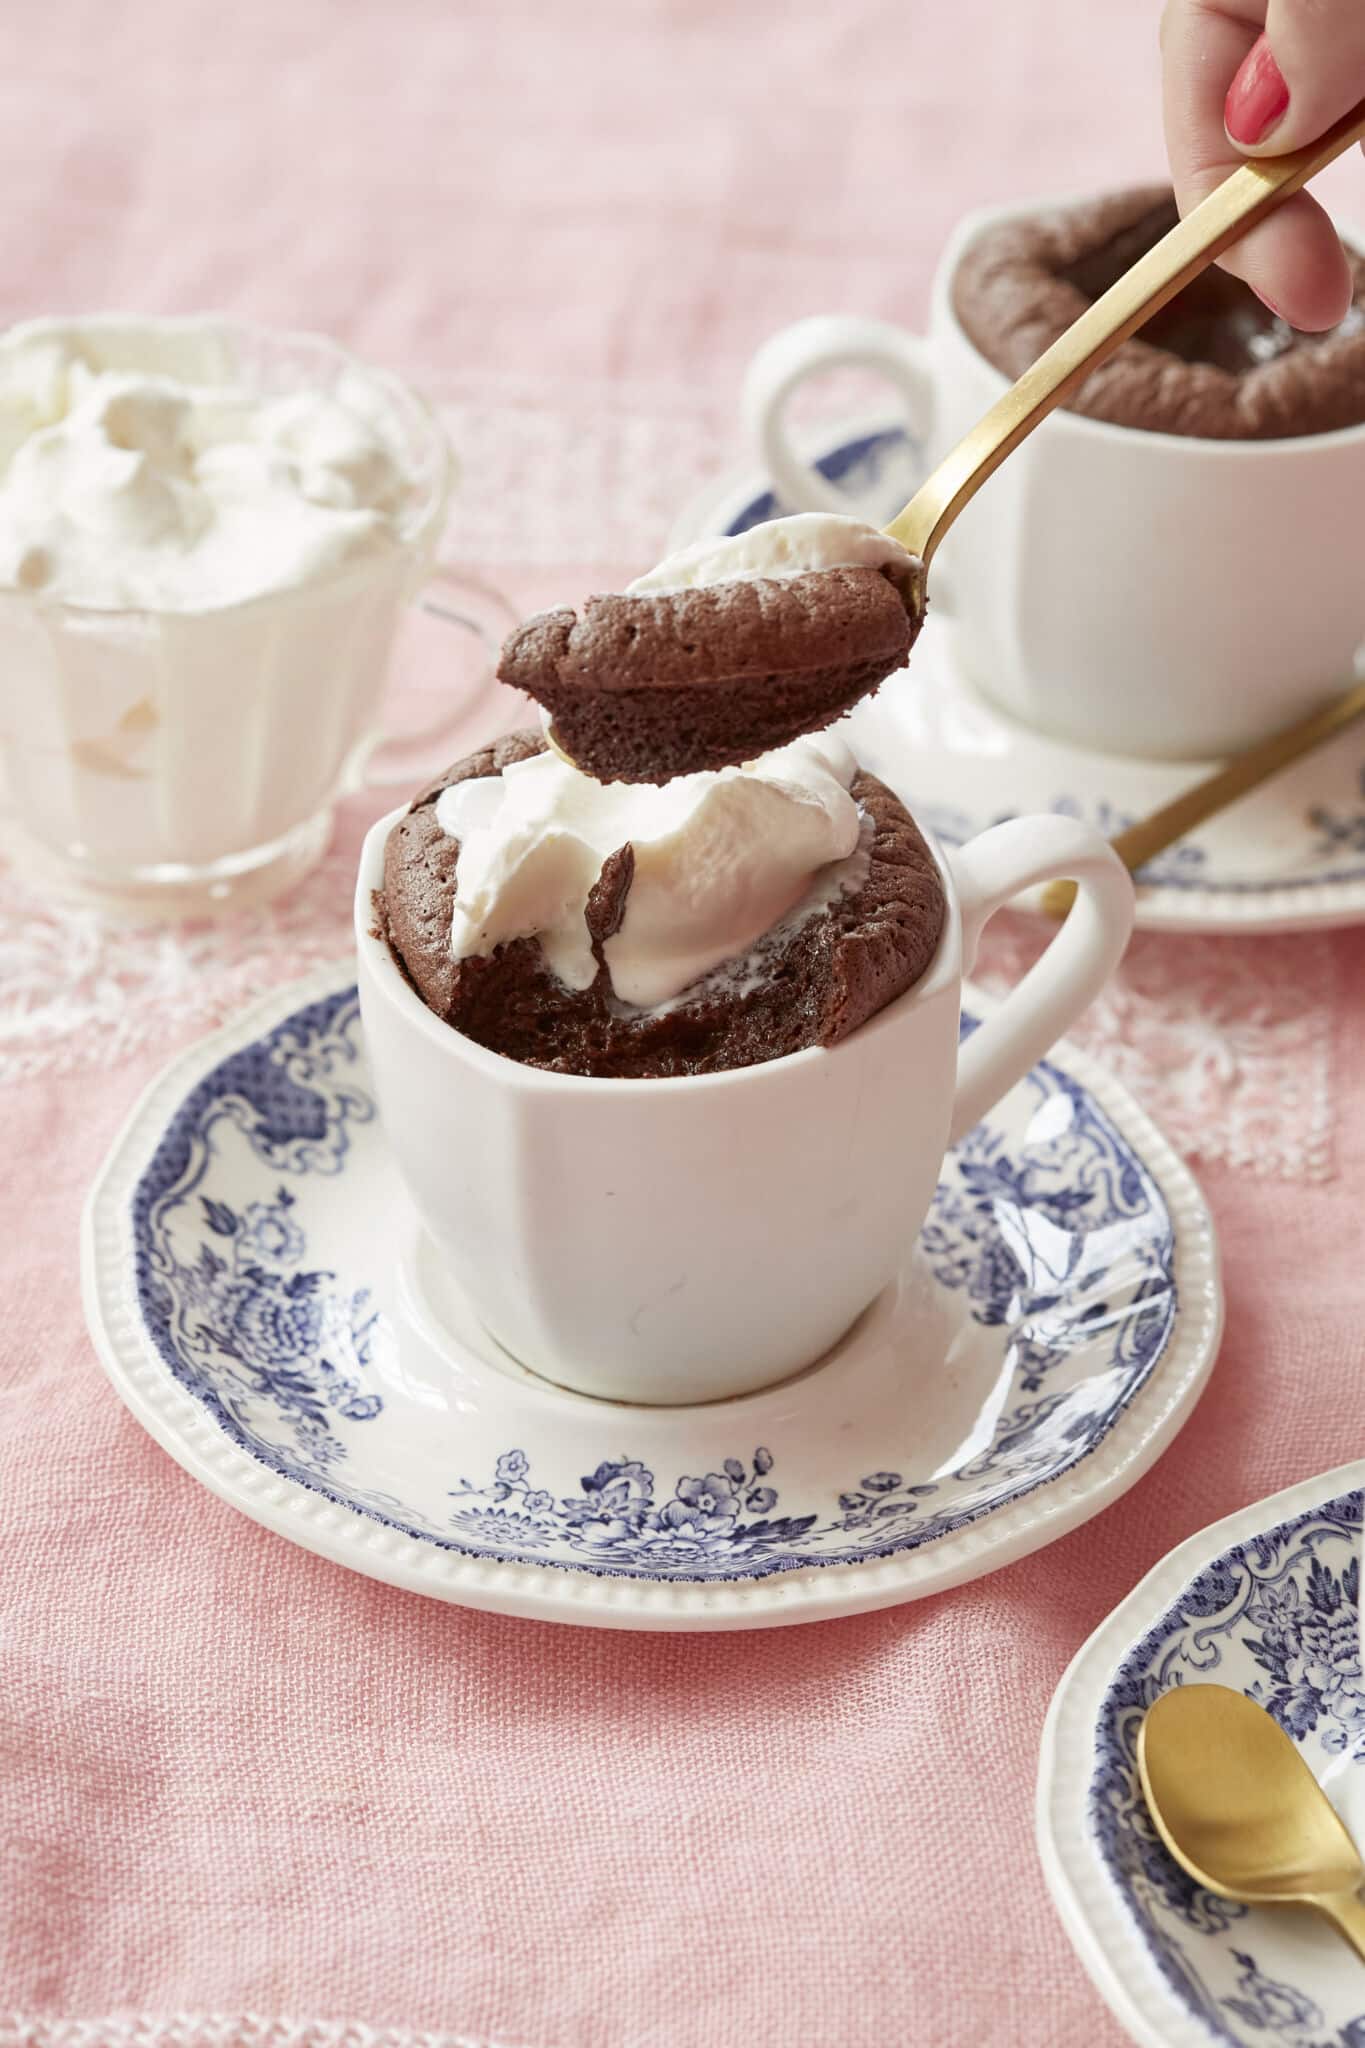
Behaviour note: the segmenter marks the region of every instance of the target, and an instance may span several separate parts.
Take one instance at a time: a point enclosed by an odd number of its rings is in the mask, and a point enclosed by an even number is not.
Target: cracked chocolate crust
[[[549,971],[537,940],[521,939],[502,945],[490,956],[454,961],[449,947],[459,843],[439,830],[435,801],[452,783],[489,774],[545,750],[541,734],[521,731],[471,755],[423,790],[388,835],[382,889],[375,898],[376,924],[417,993],[437,1017],[495,1053],[550,1071],[609,1078],[646,1078],[708,1073],[765,1062],[808,1046],[837,1044],[919,979],[933,958],[944,923],[946,895],[934,858],[904,807],[877,779],[859,771],[851,791],[871,826],[870,865],[864,884],[780,939],[759,947],[763,978],[742,993],[709,977],[662,1012],[631,1010],[613,997],[600,949],[624,916],[633,858],[625,847],[607,860],[586,910],[599,972],[587,991],[571,991]]]
[[[502,651],[498,678],[548,709],[559,744],[580,768],[600,780],[661,783],[679,775],[742,763],[831,723],[906,661],[922,621],[922,603],[913,580],[875,567],[816,570],[787,578],[730,581],[678,591],[592,597],[579,616],[567,608],[537,615],[512,631]]]
[[[1085,381],[1067,406],[1092,418],[1147,431],[1217,439],[1271,439],[1328,432],[1365,423],[1365,258],[1348,250],[1356,296],[1343,325],[1323,335],[1298,334],[1265,308],[1245,284],[1216,268],[1206,270]],[[973,240],[960,261],[953,282],[953,311],[975,347],[1007,377],[1016,378],[1126,269],[1176,223],[1177,210],[1170,188],[1152,185],[993,225]]]

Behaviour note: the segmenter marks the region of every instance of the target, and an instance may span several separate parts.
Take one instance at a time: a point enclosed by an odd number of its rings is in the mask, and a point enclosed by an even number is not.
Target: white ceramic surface
[[[94,1343],[119,1393],[156,1439],[197,1479],[249,1516],[308,1549],[415,1592],[512,1614],[609,1627],[692,1630],[784,1625],[893,1604],[979,1576],[1062,1535],[1129,1487],[1182,1425],[1212,1365],[1223,1315],[1212,1220],[1188,1172],[1125,1092],[1070,1048],[1039,1066],[950,1153],[926,1223],[893,1285],[820,1367],[743,1400],[672,1409],[597,1402],[527,1374],[490,1341],[423,1241],[377,1116],[350,964],[256,1002],[233,1025],[177,1056],[135,1109],[90,1194],[83,1231],[83,1290]],[[206,1514],[202,1541],[230,1541],[231,1531]]]
[[[0,778],[15,850],[60,885],[112,907],[183,916],[260,899],[292,881],[324,849],[335,797],[360,777],[379,739],[379,707],[403,610],[425,584],[447,599],[426,609],[477,634],[491,650],[510,617],[495,596],[432,564],[454,471],[444,434],[416,392],[320,337],[281,335],[226,322],[208,330],[234,380],[269,392],[332,387],[359,374],[379,392],[412,486],[398,525],[399,545],[320,578],[243,602],[194,613],[97,609],[12,590],[0,592],[0,653],[8,683],[0,700]],[[468,691],[432,734],[404,735],[400,759],[379,779],[411,782],[430,770],[469,712]],[[185,323],[198,337],[206,323]]]
[[[1220,441],[1133,431],[1062,409],[1030,436],[960,516],[932,563],[928,590],[940,616],[951,618],[957,666],[980,693],[1038,732],[1102,751],[1182,761],[1226,753],[1269,733],[1348,684],[1365,637],[1365,585],[1358,539],[1365,524],[1365,428],[1275,441]],[[1008,382],[969,342],[952,311],[952,281],[965,247],[984,227],[1041,209],[1034,203],[969,215],[951,236],[935,278],[927,338],[876,322],[826,316],[801,322],[771,338],[754,358],[745,389],[745,416],[780,495],[792,509],[825,509],[841,499],[787,438],[782,413],[804,378],[838,364],[877,369],[902,391],[909,430],[935,464],[1003,394]]]
[[[1006,715],[967,683],[955,667],[951,630],[931,614],[908,667],[856,713],[852,736],[870,768],[897,776],[916,814],[945,843],[959,842],[1006,816],[1047,809],[1086,819],[1107,835],[1161,807],[1215,765],[1175,763],[1097,752],[1052,740]],[[1349,924],[1365,919],[1365,733],[1346,732],[1204,826],[1140,871],[1136,922],[1143,928],[1201,932],[1295,930]],[[877,523],[889,518],[912,490],[924,462],[898,422],[883,412],[802,434],[801,452],[844,492],[844,508]],[[677,548],[707,533],[738,531],[788,509],[759,474],[741,469],[721,478],[682,510],[669,543]]]
[[[374,930],[373,901],[395,812],[373,827],[362,854],[355,904],[360,993],[380,1112],[411,1196],[452,1275],[489,1330],[517,1358],[584,1394],[647,1403],[708,1401],[747,1393],[805,1367],[826,1352],[891,1280],[926,1213],[950,1136],[959,1137],[1042,1056],[1099,990],[1121,957],[1131,929],[1132,884],[1111,850],[1088,828],[1054,817],[1010,820],[942,862],[948,901],[944,933],[933,961],[917,985],[841,1043],[714,1075],[629,1081],[548,1073],[490,1052],[432,1016]],[[1082,895],[1045,956],[959,1055],[960,990],[986,921],[1021,889],[1059,875],[1076,877]]]
[[[1192,1884],[1156,1839],[1136,1776],[1135,1741],[1144,1711],[1162,1692],[1179,1683],[1216,1682],[1254,1696],[1281,1720],[1358,1840],[1365,1840],[1365,1698],[1359,1639],[1361,1521],[1365,1462],[1299,1484],[1204,1530],[1171,1552],[1109,1616],[1076,1656],[1054,1696],[1043,1735],[1037,1802],[1038,1847],[1053,1900],[1085,1966],[1112,2010],[1142,2048],[1361,2048],[1365,2041],[1365,1970],[1340,1937],[1310,1912],[1235,1907]]]

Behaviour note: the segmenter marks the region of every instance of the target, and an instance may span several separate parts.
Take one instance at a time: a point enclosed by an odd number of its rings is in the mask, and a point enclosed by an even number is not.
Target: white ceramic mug
[[[187,380],[253,386],[269,396],[363,381],[381,400],[411,487],[398,516],[398,547],[251,600],[194,612],[103,609],[63,603],[21,590],[0,591],[0,777],[11,849],[58,887],[109,908],[151,915],[193,915],[265,900],[301,874],[325,849],[337,796],[364,781],[410,786],[466,745],[472,702],[491,683],[497,646],[515,616],[498,594],[470,577],[433,565],[455,471],[448,441],[426,404],[394,375],[361,363],[324,337],[278,334],[224,321],[158,321],[161,350],[184,349]],[[450,688],[450,709],[426,731],[385,733],[377,719],[405,609],[420,594],[422,611],[473,636],[478,670]],[[104,318],[99,335],[108,348],[121,323]]]
[[[942,940],[922,980],[843,1042],[716,1075],[638,1080],[572,1077],[516,1063],[467,1039],[427,1010],[374,927],[373,901],[395,812],[372,828],[363,851],[355,906],[360,996],[369,1061],[384,1129],[421,1221],[479,1319],[508,1352],[540,1375],[589,1395],[643,1403],[683,1403],[737,1396],[781,1379],[821,1357],[902,1268],[932,1198],[945,1150],[1027,1071],[1093,998],[1123,953],[1132,922],[1133,884],[1110,848],[1086,825],[1051,815],[1001,823],[940,862],[949,898]],[[1021,889],[1061,876],[1077,878],[1080,897],[1045,953],[998,1010],[959,1047],[960,991],[986,921]]]
[[[1174,436],[1113,425],[1062,409],[1033,431],[959,517],[936,555],[928,578],[931,608],[950,619],[955,660],[976,689],[1014,717],[1054,737],[1106,751],[1157,758],[1205,758],[1233,752],[1301,715],[1351,682],[1365,631],[1365,428],[1272,441],[1225,441]],[[927,338],[881,322],[837,317],[807,319],[775,335],[755,356],[746,383],[744,410],[780,499],[789,510],[848,509],[848,502],[794,448],[783,417],[787,403],[805,378],[837,366],[861,366],[886,375],[904,398],[909,429],[935,464],[1006,391],[1008,381],[968,340],[951,306],[954,275],[966,247],[984,228],[1042,210],[1042,202],[971,215],[954,232],[936,273]]]

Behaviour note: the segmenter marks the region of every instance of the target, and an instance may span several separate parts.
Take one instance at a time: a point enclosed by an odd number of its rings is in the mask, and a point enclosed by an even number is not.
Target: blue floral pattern
[[[1100,1444],[1161,1358],[1176,1317],[1175,1235],[1158,1187],[1131,1147],[1085,1091],[1050,1063],[1034,1069],[1022,1115],[978,1126],[948,1165],[921,1242],[928,1272],[974,1327],[998,1333],[1007,1398],[954,1471],[854,1470],[815,1495],[780,1479],[782,1443],[736,1446],[664,1478],[630,1444],[616,1444],[576,1481],[554,1470],[554,1439],[502,1449],[467,1477],[453,1455],[439,1494],[415,1500],[393,1482],[385,1429],[420,1426],[392,1416],[381,1358],[396,1340],[374,1301],[364,1253],[336,1242],[336,1204],[322,1198],[351,1168],[354,1143],[373,1123],[354,991],[348,989],[304,1009],[230,1058],[200,1083],[173,1118],[137,1189],[133,1218],[140,1304],[147,1331],[172,1373],[235,1441],[272,1470],[427,1542],[478,1557],[654,1579],[741,1579],[813,1565],[861,1563],[934,1541],[1067,1472]]]
[[[1135,872],[1138,880],[1146,886],[1216,888],[1228,886],[1207,872],[1207,849],[1192,839],[1185,839],[1158,854]],[[977,813],[919,798],[915,804],[916,816],[944,845],[959,846],[985,829],[1019,815],[1015,809]],[[1135,815],[1102,798],[1085,804],[1069,793],[1054,795],[1047,807],[1054,812],[1089,824],[1106,837],[1113,837],[1137,821]]]
[[[1252,1929],[1265,1929],[1266,1919],[1197,1887],[1165,1852],[1146,1811],[1137,1774],[1136,1741],[1143,1715],[1161,1693],[1184,1682],[1232,1683],[1263,1705],[1295,1739],[1319,1774],[1337,1757],[1353,1768],[1365,1763],[1365,1694],[1360,1661],[1360,1538],[1364,1495],[1353,1491],[1235,1548],[1205,1568],[1123,1663],[1106,1692],[1099,1722],[1089,1819],[1102,1861],[1121,1891],[1159,1971],[1177,1996],[1206,2022],[1212,2040],[1229,2043],[1282,2042],[1296,2048],[1365,2048],[1365,2006],[1333,2015],[1322,2009],[1323,1988],[1264,1971],[1255,1956]]]
[[[925,1256],[941,1285],[966,1290],[975,1321],[1010,1328],[1023,1391],[1033,1393],[1111,1315],[1104,1282],[1114,1274],[1109,1254],[1114,1238],[1141,1231],[1149,1208],[1150,1184],[1131,1158],[1116,1157],[1093,1126],[1093,1104],[1082,1100],[1050,1136],[1044,1120],[1024,1157],[1011,1157],[998,1130],[983,1122],[958,1148],[956,1179],[942,1181],[921,1238]],[[1170,1311],[1172,1279],[1170,1258],[1157,1256],[1134,1285],[1116,1342],[1122,1355],[1140,1354]]]
[[[286,1476],[312,1481],[335,1470],[349,1454],[336,1424],[369,1422],[382,1411],[382,1398],[367,1383],[377,1317],[367,1287],[345,1288],[330,1269],[307,1264],[307,1236],[297,1214],[298,1195],[282,1180],[243,1206],[208,1191],[228,1134],[245,1136],[256,1159],[289,1179],[342,1170],[353,1124],[373,1117],[372,1101],[353,1081],[358,1007],[353,996],[313,1007],[273,1033],[267,1047],[234,1057],[190,1097],[134,1202],[138,1292],[149,1330],[174,1374],[238,1439]]]
[[[254,1202],[241,1215],[224,1201],[199,1197],[208,1231],[193,1265],[177,1266],[169,1256],[150,1289],[152,1307],[166,1318],[178,1316],[186,1352],[218,1370],[220,1383],[235,1374],[246,1392],[271,1404],[279,1417],[293,1422],[295,1448],[322,1469],[345,1456],[344,1447],[328,1430],[329,1413],[336,1412],[353,1422],[372,1419],[383,1407],[379,1395],[363,1389],[363,1369],[370,1362],[369,1339],[376,1318],[363,1287],[348,1296],[329,1285],[334,1274],[301,1266],[306,1239],[290,1213],[296,1197],[280,1186],[272,1202]]]
[[[730,1457],[720,1471],[678,1478],[670,1496],[659,1499],[654,1474],[636,1459],[606,1459],[580,1481],[582,1494],[559,1497],[531,1484],[529,1459],[521,1449],[505,1453],[497,1460],[492,1482],[481,1489],[462,1479],[451,1495],[463,1504],[451,1514],[452,1525],[466,1534],[485,1537],[494,1528],[500,1541],[531,1549],[557,1538],[573,1550],[598,1560],[648,1559],[657,1572],[693,1567],[720,1550],[731,1563],[770,1556],[807,1534],[816,1517],[772,1517],[779,1495],[766,1481],[774,1466],[772,1453],[760,1445],[749,1463]]]
[[[854,439],[837,447],[818,460],[815,466],[827,481],[840,486],[854,505],[874,497],[888,505],[887,517],[914,491],[923,474],[922,457],[918,446],[902,429],[894,428]],[[736,534],[784,514],[788,509],[771,490],[756,496],[732,522],[728,532]]]
[[[1365,1691],[1361,1682],[1359,1626],[1359,1560],[1354,1556],[1339,1577],[1318,1558],[1312,1559],[1305,1581],[1291,1576],[1279,1585],[1267,1585],[1245,1616],[1256,1632],[1243,1639],[1268,1677],[1249,1690],[1297,1741],[1316,1731],[1325,1749],[1365,1756]]]
[[[1315,806],[1308,812],[1308,818],[1318,837],[1318,850],[1325,854],[1345,851],[1365,855],[1365,769],[1361,770],[1359,781],[1361,808],[1353,812],[1338,812],[1327,806]]]

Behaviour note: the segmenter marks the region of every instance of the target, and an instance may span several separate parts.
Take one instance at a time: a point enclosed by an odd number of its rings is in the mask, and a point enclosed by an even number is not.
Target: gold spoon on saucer
[[[1216,1684],[1179,1685],[1158,1698],[1143,1720],[1137,1747],[1139,1774],[1148,1807],[1165,1847],[1197,1883],[1220,1896],[1247,1905],[1291,1904],[1312,1907],[1327,1917],[1365,1960],[1365,1904],[1358,1895],[1365,1871],[1355,1844],[1293,1742],[1264,1709],[1237,1691]]]
[[[1360,104],[1310,145],[1284,156],[1244,162],[1130,268],[1054,342],[943,459],[885,531],[926,566],[954,519],[1010,452],[1136,330],[1249,229],[1365,134],[1365,105]]]
[[[1151,814],[1115,834],[1109,843],[1131,873],[1201,824],[1263,784],[1300,757],[1333,737],[1365,715],[1365,683],[1359,683],[1303,718],[1249,748]],[[1038,897],[1038,906],[1046,915],[1060,919],[1068,913],[1076,897],[1076,885],[1068,880],[1049,884]]]

